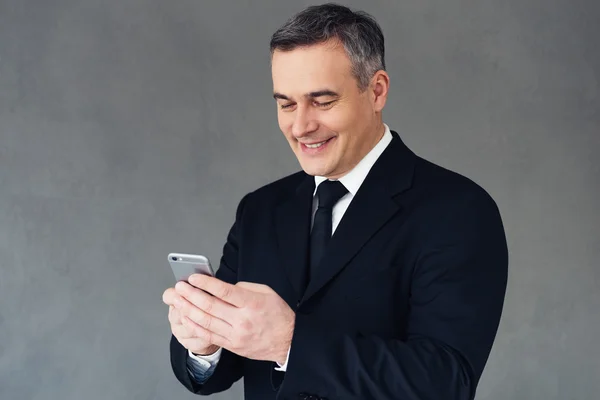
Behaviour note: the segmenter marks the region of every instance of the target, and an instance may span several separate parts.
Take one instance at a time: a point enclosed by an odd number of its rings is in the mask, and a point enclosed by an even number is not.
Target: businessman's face
[[[336,179],[346,174],[372,149],[381,137],[384,129],[381,120],[381,111],[384,107],[387,94],[388,78],[385,72],[381,71],[374,76],[368,89],[361,92],[351,70],[351,63],[342,46],[337,41],[295,49],[287,52],[275,51],[272,58],[272,75],[274,90],[278,111],[278,123],[298,159],[301,166],[306,173]]]

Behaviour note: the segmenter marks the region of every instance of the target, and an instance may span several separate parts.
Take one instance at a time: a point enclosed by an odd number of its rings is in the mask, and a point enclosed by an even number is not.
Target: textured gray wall
[[[274,1],[138,0],[121,1],[63,0],[0,0],[0,399],[193,399],[175,380],[168,361],[169,328],[161,294],[174,281],[165,257],[169,251],[202,252],[217,260],[239,198],[248,191],[299,168],[277,127],[267,49],[270,34],[286,18],[310,3]],[[597,0],[432,0],[349,2],[370,12],[380,21],[387,39],[387,56],[392,90],[384,118],[418,154],[473,178],[493,195],[502,211],[509,239],[511,270],[505,310],[497,341],[479,389],[478,399],[593,399],[600,390],[600,176],[600,51],[599,4]],[[214,399],[241,399],[240,383]]]

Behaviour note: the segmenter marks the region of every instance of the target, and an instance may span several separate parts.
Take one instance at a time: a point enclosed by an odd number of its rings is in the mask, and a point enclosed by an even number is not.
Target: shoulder
[[[426,241],[443,239],[444,241],[470,237],[475,241],[479,235],[487,236],[493,231],[495,238],[503,234],[503,224],[498,205],[487,190],[473,180],[464,175],[419,157],[416,161],[410,199],[412,203],[413,221],[418,221],[415,227],[416,236]]]
[[[476,205],[480,207],[486,207],[497,208],[497,204],[488,191],[480,184],[465,175],[441,166],[423,158],[417,157],[414,173],[412,188],[419,196],[424,204],[448,211],[455,211]]]

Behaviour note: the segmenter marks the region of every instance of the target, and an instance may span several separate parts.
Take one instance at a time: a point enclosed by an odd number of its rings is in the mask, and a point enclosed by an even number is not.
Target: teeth
[[[317,148],[321,146],[325,143],[327,142],[325,141],[323,141],[323,142],[315,144],[311,144],[311,145],[307,144],[305,145],[309,148]]]

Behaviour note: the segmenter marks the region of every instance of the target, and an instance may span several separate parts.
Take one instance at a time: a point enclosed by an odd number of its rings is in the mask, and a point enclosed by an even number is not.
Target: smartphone
[[[202,255],[175,253],[170,253],[168,256],[168,260],[176,280],[179,281],[187,281],[192,274],[203,274],[211,276],[215,275],[214,271],[208,258]]]

